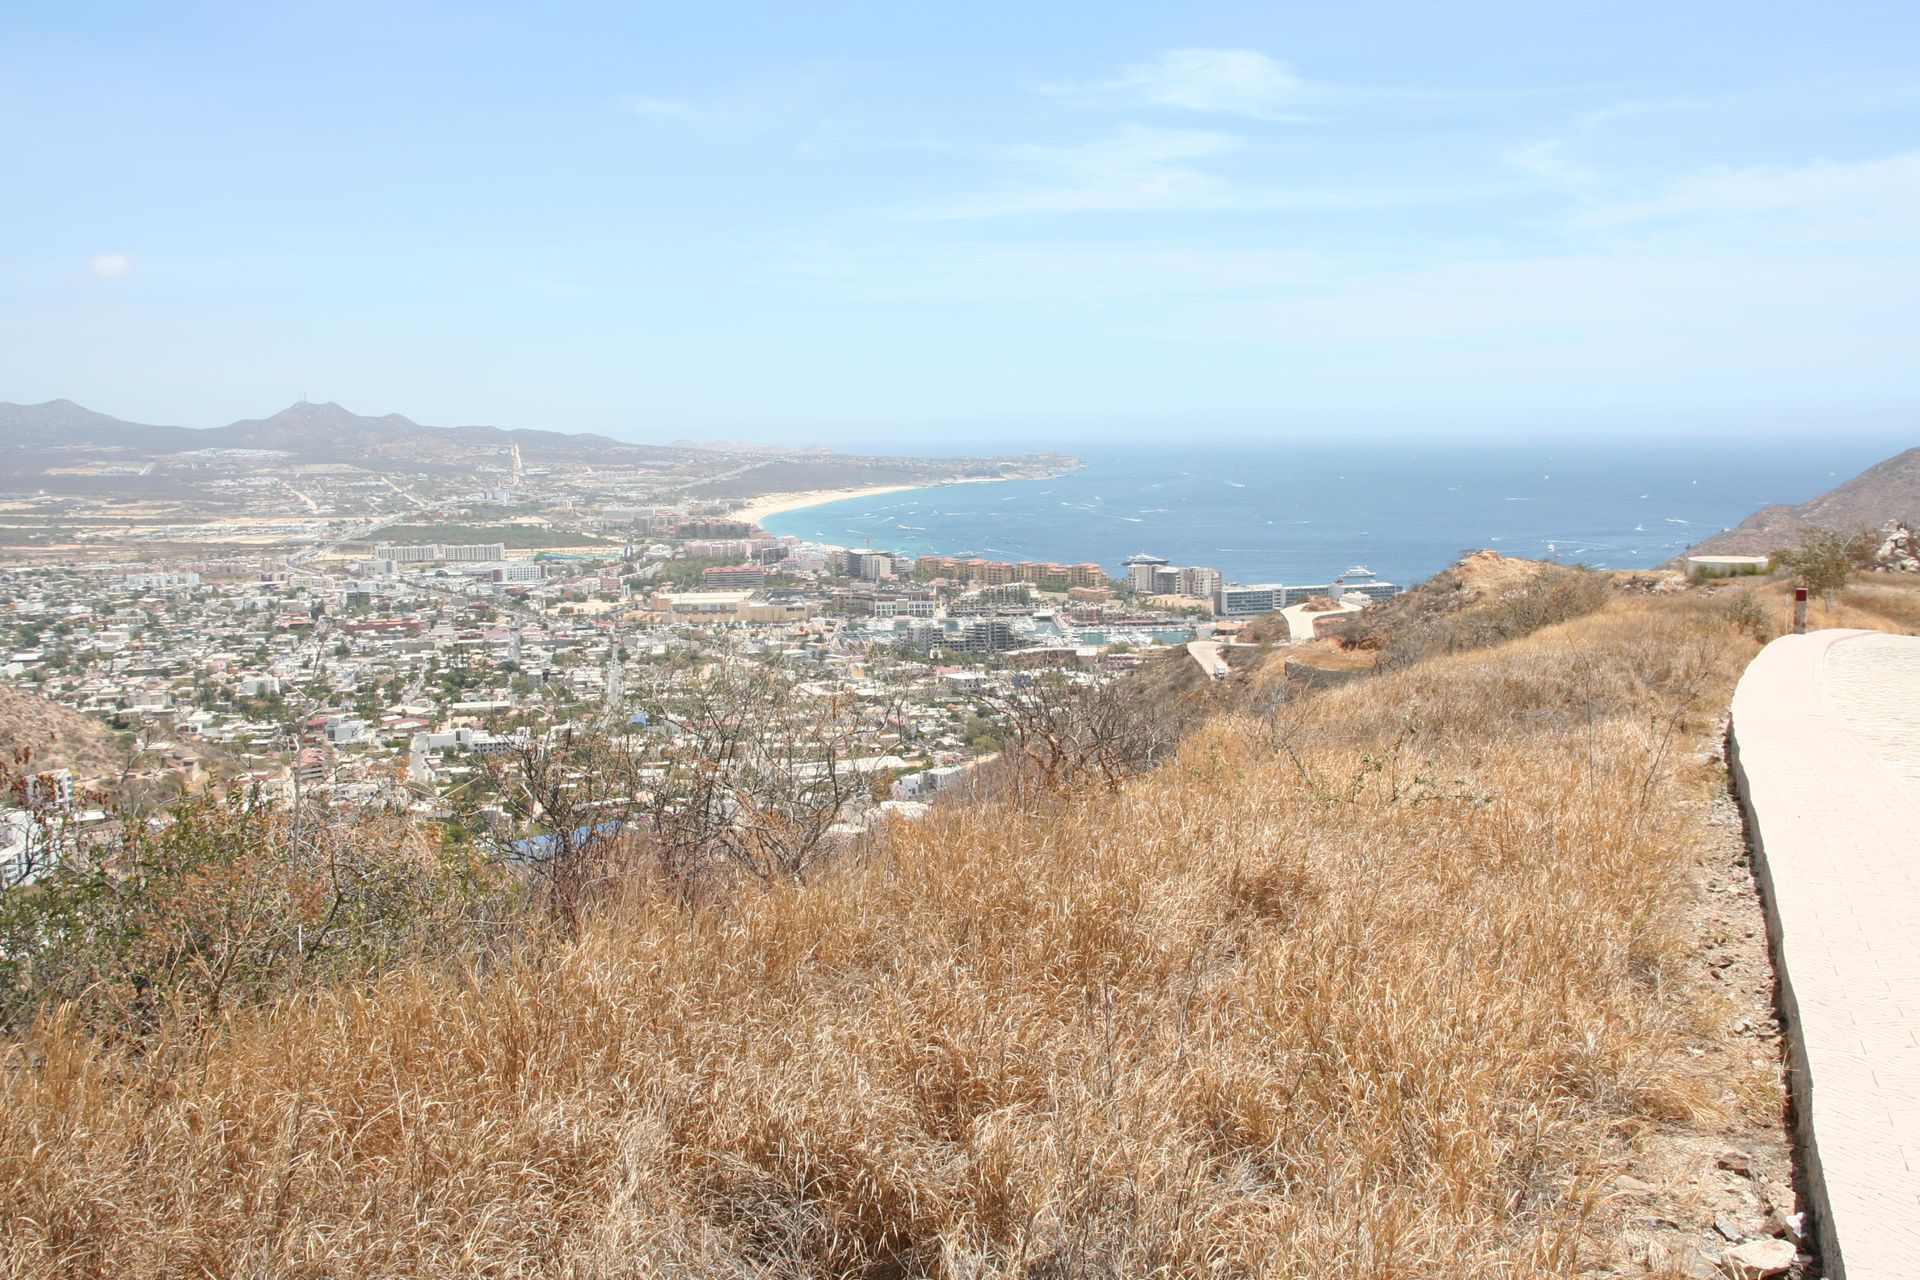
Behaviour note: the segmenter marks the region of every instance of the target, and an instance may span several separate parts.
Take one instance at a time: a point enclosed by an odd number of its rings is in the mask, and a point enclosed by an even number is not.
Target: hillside
[[[1764,506],[1733,529],[1713,536],[1692,548],[1689,554],[1762,555],[1796,544],[1803,529],[1816,526],[1843,532],[1879,528],[1891,519],[1901,521],[1911,528],[1920,522],[1920,446],[1883,461],[1833,489],[1798,505],[1774,504]]]
[[[187,428],[127,422],[86,408],[69,400],[59,399],[31,406],[0,401],[0,448],[89,447],[161,451],[195,448],[196,433]]]
[[[581,458],[654,455],[674,456],[685,451],[626,444],[603,436],[480,426],[430,427],[398,414],[359,415],[334,402],[298,402],[266,418],[241,420],[221,427],[199,429],[131,423],[100,414],[64,399],[33,405],[0,402],[0,448],[114,448],[149,456],[213,448],[283,451],[307,458],[358,457],[396,451],[434,451],[454,446],[504,448],[512,444],[537,455]]]
[[[954,805],[810,879],[689,908],[636,883],[573,940],[539,937],[486,958],[423,963],[276,1007],[225,1012],[216,1034],[184,1025],[151,1047],[94,1040],[62,1021],[3,1051],[8,1105],[0,1110],[0,1267],[18,1274],[402,1274],[1121,1277],[1682,1274],[1714,1257],[1715,1221],[1792,1203],[1761,920],[1718,759],[1719,716],[1779,584],[1757,583],[1663,595],[1613,589],[1588,612],[1521,637],[1453,651],[1259,715],[1228,712],[1202,726],[1168,763],[1107,795]],[[1752,1157],[1752,1192],[1727,1190],[1715,1156],[1733,1146]]]
[[[560,463],[670,468],[696,482],[686,490],[690,496],[725,499],[804,489],[903,484],[934,484],[958,478],[1049,473],[1078,464],[1070,455],[1040,454],[1009,458],[895,458],[740,444],[702,445],[681,441],[668,445],[632,444],[593,434],[478,426],[428,427],[400,414],[360,415],[334,402],[298,402],[270,416],[202,429],[125,422],[62,399],[32,406],[0,402],[0,474],[33,475],[41,488],[51,483],[67,491],[107,488],[152,491],[167,483],[165,476],[43,476],[49,465],[74,461],[73,454],[109,450],[141,460],[210,449],[272,451],[312,461],[410,462],[416,466],[453,468],[480,460],[494,463],[515,447],[526,464]]]
[[[23,750],[31,752],[31,767],[36,770],[66,768],[83,778],[117,775],[127,762],[128,751],[110,730],[88,716],[0,680],[0,758],[12,763]]]
[[[1436,657],[1510,641],[1603,607],[1621,575],[1609,575],[1479,550],[1406,591],[1356,613],[1323,619],[1315,624],[1315,638],[1303,644],[1291,644],[1288,622],[1277,614],[1253,620],[1240,637],[1255,649],[1233,649],[1234,683],[1243,684],[1254,694],[1272,697],[1284,686],[1291,693],[1329,687],[1371,672],[1401,669]]]

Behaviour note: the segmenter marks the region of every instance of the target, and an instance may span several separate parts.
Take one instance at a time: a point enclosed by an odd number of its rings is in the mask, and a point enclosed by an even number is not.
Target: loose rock
[[[1741,1175],[1749,1175],[1751,1171],[1751,1158],[1747,1153],[1736,1150],[1728,1150],[1720,1155],[1716,1162],[1718,1167]]]
[[[1777,1239],[1751,1240],[1729,1248],[1723,1255],[1722,1261],[1728,1272],[1739,1280],[1761,1280],[1784,1273],[1793,1266],[1797,1252],[1789,1241]]]

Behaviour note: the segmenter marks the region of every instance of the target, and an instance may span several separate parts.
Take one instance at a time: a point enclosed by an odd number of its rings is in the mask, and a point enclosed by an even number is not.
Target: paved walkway
[[[1188,643],[1186,647],[1189,654],[1210,679],[1222,679],[1231,673],[1231,669],[1221,653],[1222,646],[1221,642],[1209,640],[1196,640]]]
[[[1284,608],[1280,611],[1288,627],[1290,643],[1301,644],[1314,639],[1316,620],[1338,617],[1358,612],[1364,606],[1341,602],[1336,609],[1328,610],[1308,611],[1303,603]]]
[[[1734,695],[1732,728],[1735,774],[1748,813],[1787,1022],[1791,1081],[1827,1275],[1862,1280],[1920,1275],[1920,638],[1833,629],[1774,641],[1751,664]]]
[[[1910,800],[1920,805],[1920,644],[1912,637],[1866,633],[1830,648],[1818,671],[1820,688],[1851,730],[1868,746],[1880,764],[1894,776]]]

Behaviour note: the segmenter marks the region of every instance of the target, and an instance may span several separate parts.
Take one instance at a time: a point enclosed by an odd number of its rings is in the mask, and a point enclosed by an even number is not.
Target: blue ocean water
[[[1126,556],[1145,550],[1178,565],[1211,565],[1231,581],[1322,582],[1360,564],[1401,585],[1430,576],[1473,548],[1606,568],[1651,567],[1772,502],[1803,502],[1905,446],[1881,438],[1758,442],[1440,444],[1383,441],[1087,451],[1080,470],[1050,479],[953,485],[833,502],[769,517],[768,531],[836,544],[870,546],[906,554],[974,555],[1003,560],[1097,561],[1115,574]]]

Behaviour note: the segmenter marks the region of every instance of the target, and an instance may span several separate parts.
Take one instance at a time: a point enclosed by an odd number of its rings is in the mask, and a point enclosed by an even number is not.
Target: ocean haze
[[[1229,581],[1319,582],[1360,564],[1402,585],[1430,576],[1470,547],[1607,568],[1650,568],[1742,520],[1767,501],[1804,501],[1895,451],[1882,440],[1798,440],[1755,449],[1699,440],[1624,447],[1612,442],[1476,444],[1356,441],[1159,449],[1080,447],[1084,468],[1056,478],[937,488],[837,501],[768,517],[768,531],[843,545],[869,545],[910,554],[974,555],[1001,560],[1099,561],[1111,573],[1135,551],[1219,569]]]

